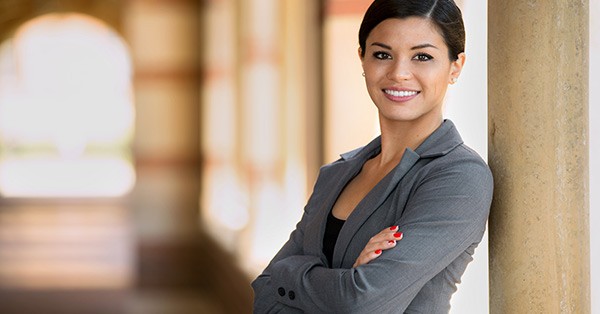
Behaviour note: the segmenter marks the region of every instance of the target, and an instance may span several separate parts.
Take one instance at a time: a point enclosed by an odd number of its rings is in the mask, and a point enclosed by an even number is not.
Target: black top
[[[333,253],[335,245],[337,241],[338,236],[346,220],[341,220],[333,216],[331,210],[328,216],[327,220],[325,232],[323,240],[323,252],[327,259],[330,268],[332,264]]]

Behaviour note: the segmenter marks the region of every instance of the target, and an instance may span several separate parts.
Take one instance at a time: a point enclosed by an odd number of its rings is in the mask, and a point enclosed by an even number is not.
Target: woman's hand
[[[396,246],[396,242],[402,239],[403,233],[398,231],[398,226],[393,226],[383,230],[379,233],[371,238],[364,248],[359,256],[354,263],[353,267],[357,267],[368,263],[381,255],[383,251],[392,248]]]

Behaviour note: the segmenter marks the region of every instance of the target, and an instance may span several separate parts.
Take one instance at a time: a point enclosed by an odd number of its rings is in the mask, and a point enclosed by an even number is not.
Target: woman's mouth
[[[396,90],[384,89],[383,91],[389,99],[396,101],[405,101],[409,100],[413,98],[421,92],[416,91],[406,90]]]

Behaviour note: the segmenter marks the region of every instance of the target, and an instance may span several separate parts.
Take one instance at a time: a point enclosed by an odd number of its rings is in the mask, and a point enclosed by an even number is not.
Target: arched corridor
[[[357,52],[357,27],[370,0],[338,0],[316,1],[292,0],[0,0],[0,231],[0,313],[251,313],[252,299],[251,282],[290,234],[299,218],[320,166],[337,159],[339,154],[365,144],[378,133],[377,113],[365,89]],[[41,107],[17,107],[13,99],[7,100],[7,73],[21,73],[15,50],[5,52],[25,24],[48,14],[85,16],[102,25],[123,45],[129,63],[124,80],[131,107],[114,105],[124,100],[104,97],[119,88],[97,80],[104,89],[83,92],[78,89],[92,70],[112,72],[120,61],[70,68],[84,76],[70,76],[73,86],[63,96],[73,100],[78,93],[95,97],[77,101],[63,112],[59,107],[69,103],[61,100],[52,108],[44,96]],[[467,64],[462,78],[448,93],[445,110],[464,135],[464,140],[484,157],[488,152],[488,75],[488,17],[488,1],[466,0],[456,1],[463,11],[467,30]],[[600,3],[589,0],[590,28],[589,184],[591,256],[592,312],[600,310],[599,231],[600,164],[598,112],[600,28]],[[41,193],[42,180],[22,180],[30,192],[10,195],[2,184],[15,185],[15,178],[27,178],[20,172],[2,181],[8,174],[1,165],[8,157],[62,156],[65,167],[77,166],[76,157],[96,159],[116,155],[122,162],[119,169],[94,165],[91,170],[75,167],[68,171],[52,163],[46,175],[27,164],[20,169],[46,179],[46,187],[55,188],[54,194]],[[480,313],[489,311],[488,248],[486,240],[479,247],[452,302],[452,313]],[[4,114],[3,100],[26,118],[46,122],[55,119],[67,135],[62,146],[48,139],[29,142],[35,130]],[[35,126],[44,137],[59,129],[39,123]],[[103,132],[88,131],[96,126],[114,135],[112,145],[103,140]],[[21,142],[5,135],[18,129],[28,133]],[[87,44],[76,55],[95,52],[103,49]],[[48,58],[53,50],[41,51],[36,53]],[[93,139],[81,145],[83,135]],[[48,72],[45,79],[59,80]],[[84,118],[75,118],[74,107]],[[52,35],[44,38],[51,45]]]

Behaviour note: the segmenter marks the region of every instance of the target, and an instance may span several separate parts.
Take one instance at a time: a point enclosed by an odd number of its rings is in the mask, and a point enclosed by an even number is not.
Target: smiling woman
[[[304,210],[304,215],[287,242],[253,283],[256,313],[306,312],[311,313],[448,313],[452,296],[484,233],[492,196],[493,182],[490,170],[478,154],[464,144],[454,124],[449,120],[444,120],[442,108],[448,85],[456,82],[465,62],[464,45],[465,35],[461,12],[453,0],[375,0],[366,12],[359,33],[359,55],[368,92],[378,112],[381,135],[363,147],[341,155],[340,159],[321,168],[313,191]]]
[[[19,28],[13,37],[0,46],[0,143],[3,148],[0,154],[0,193],[6,197],[110,197],[123,195],[131,189],[135,181],[135,174],[129,155],[129,143],[132,137],[134,116],[131,88],[131,66],[126,46],[115,32],[98,20],[81,14],[50,14],[31,20]]]
[[[359,48],[368,92],[378,109],[382,127],[387,127],[395,122],[405,122],[412,121],[420,125],[424,123],[429,124],[422,126],[427,129],[422,134],[429,134],[441,123],[442,115],[442,104],[449,83],[453,83],[459,75],[465,60],[465,54],[461,52],[454,56],[455,60],[448,59],[449,51],[436,25],[427,18],[415,17],[411,17],[403,19],[387,19],[380,23],[371,31],[364,48]]]

